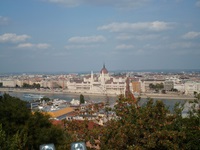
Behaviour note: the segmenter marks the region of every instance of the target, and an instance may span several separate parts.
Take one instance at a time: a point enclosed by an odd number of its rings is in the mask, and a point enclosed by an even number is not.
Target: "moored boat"
[[[26,98],[37,99],[41,99],[45,96],[44,95],[34,94],[25,94],[22,96]]]

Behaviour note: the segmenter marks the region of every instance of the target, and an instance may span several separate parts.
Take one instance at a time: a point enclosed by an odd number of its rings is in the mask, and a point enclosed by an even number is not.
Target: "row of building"
[[[9,78],[8,77],[0,78],[0,86],[7,87],[23,87],[24,83],[32,85],[35,83],[40,85],[41,89],[57,89],[64,92],[64,91],[71,92],[82,93],[105,94],[113,94],[115,95],[124,94],[126,85],[126,80],[128,76],[130,80],[130,88],[133,93],[143,93],[154,92],[149,85],[152,84],[156,85],[157,84],[163,84],[164,87],[163,90],[168,91],[175,89],[182,93],[189,94],[193,94],[195,90],[196,92],[200,93],[200,80],[191,80],[187,78],[187,80],[183,79],[173,75],[169,76],[169,75],[164,76],[164,75],[151,74],[147,74],[140,76],[132,74],[127,75],[127,74],[111,74],[110,75],[104,64],[103,67],[99,73],[95,73],[91,72],[91,74],[83,75],[71,74],[65,75],[49,76],[45,75],[29,76],[20,76]]]

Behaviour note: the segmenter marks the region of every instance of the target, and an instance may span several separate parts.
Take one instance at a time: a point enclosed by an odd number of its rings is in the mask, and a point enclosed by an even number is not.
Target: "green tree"
[[[84,96],[81,94],[80,97],[80,104],[84,104],[85,102]]]
[[[155,84],[150,83],[149,86],[150,89],[155,90],[160,90],[164,88],[164,84],[162,83],[158,83],[154,85]]]
[[[47,143],[54,143],[56,147],[56,149],[67,149],[69,148],[70,136],[68,132],[64,132],[64,129],[58,126],[53,125],[50,121],[48,115],[43,114],[39,112],[35,112],[34,115],[27,107],[26,102],[19,99],[11,96],[7,94],[2,95],[4,96],[0,96],[0,135],[1,141],[7,141],[2,144],[0,141],[1,147],[6,147],[5,149],[11,150],[16,149],[22,150],[27,149],[33,150],[39,148],[39,145]]]
[[[32,83],[34,84],[30,86],[33,88],[41,89],[40,88],[40,84]]]
[[[40,89],[40,84],[33,83],[32,85],[25,83],[23,83],[22,87],[25,88],[31,88],[29,89],[35,88]]]
[[[152,99],[147,102],[146,106],[138,108],[135,105],[131,100],[124,98],[118,99],[118,103],[115,107],[115,111],[117,116],[116,120],[112,120],[107,123],[106,128],[104,128],[103,133],[101,139],[101,148],[104,149],[183,149],[183,144],[182,142],[185,138],[185,132],[175,130],[172,126],[172,122],[176,119],[174,116],[169,115],[169,110],[165,106],[162,101],[157,101],[154,103]]]
[[[3,149],[1,150],[6,149],[7,144],[6,135],[6,134],[2,127],[2,124],[0,124],[0,149]]]
[[[149,85],[150,90],[151,89],[155,89],[155,85],[151,83]]]
[[[198,99],[199,101],[200,99],[200,93],[199,93],[195,91],[194,92],[194,97]]]
[[[40,99],[41,101],[45,100],[47,102],[51,100],[51,99],[47,97],[44,97]]]
[[[23,83],[22,87],[25,88],[31,88],[31,85],[27,84],[28,83]]]
[[[16,134],[17,131],[21,131],[24,127],[25,123],[26,125],[26,120],[30,118],[31,114],[31,111],[27,109],[27,102],[23,101],[18,98],[12,97],[9,95],[8,94],[4,94],[4,95],[0,97],[0,123],[2,123],[2,126],[4,130],[8,136]]]

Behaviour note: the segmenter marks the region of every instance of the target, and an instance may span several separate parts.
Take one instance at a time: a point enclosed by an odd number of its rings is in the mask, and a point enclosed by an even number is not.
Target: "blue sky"
[[[62,71],[67,72],[88,71],[92,70],[97,71],[102,68],[104,62],[108,70],[134,70],[157,69],[200,69],[200,0],[1,0],[0,5],[0,72],[4,73],[9,72],[58,72]]]

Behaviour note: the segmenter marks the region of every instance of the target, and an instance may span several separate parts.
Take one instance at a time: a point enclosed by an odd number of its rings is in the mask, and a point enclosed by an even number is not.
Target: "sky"
[[[91,71],[99,71],[105,62],[107,70],[133,70],[178,69],[200,69],[200,0],[0,0],[0,73],[19,72],[68,72]]]

